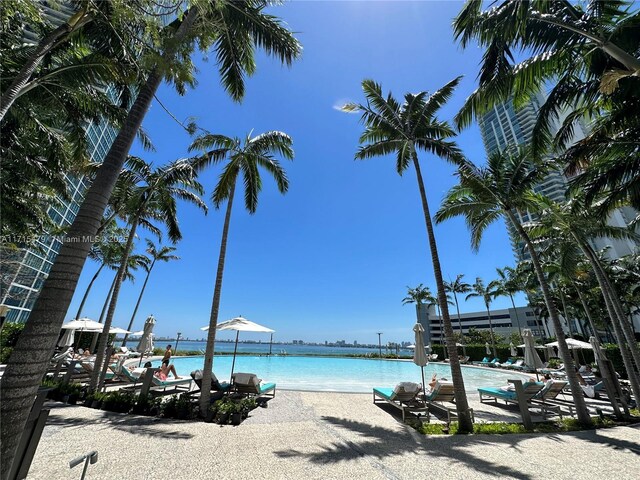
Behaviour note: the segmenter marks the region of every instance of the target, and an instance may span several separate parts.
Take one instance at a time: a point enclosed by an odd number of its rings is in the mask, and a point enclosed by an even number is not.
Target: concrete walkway
[[[98,463],[89,467],[87,479],[250,479],[368,479],[530,479],[637,479],[640,471],[640,427],[623,427],[545,436],[525,435],[422,436],[400,422],[395,414],[386,408],[373,405],[371,395],[279,391],[267,408],[258,408],[238,427],[125,415],[51,403],[52,411],[29,475],[30,479],[79,479],[82,466],[69,470],[68,460],[92,450],[99,451]],[[486,405],[480,406],[472,401],[477,417],[516,418],[517,412]]]

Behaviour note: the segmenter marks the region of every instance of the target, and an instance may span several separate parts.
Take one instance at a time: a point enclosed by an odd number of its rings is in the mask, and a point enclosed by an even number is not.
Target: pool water
[[[253,373],[265,381],[277,383],[278,388],[293,390],[349,392],[371,392],[372,387],[391,387],[402,381],[421,383],[421,368],[409,361],[323,357],[279,356],[238,356],[236,360],[234,371]],[[477,388],[481,387],[506,385],[508,379],[527,379],[526,375],[516,373],[469,366],[461,366],[467,392],[477,392]],[[194,357],[173,357],[172,361],[179,376],[188,376],[190,372],[203,367],[204,356]],[[213,370],[220,381],[228,381],[230,376],[232,360],[231,356],[214,357]],[[451,380],[450,365],[442,363],[430,363],[424,369],[426,382],[429,382],[434,373]],[[160,362],[156,361],[153,366],[159,366]]]

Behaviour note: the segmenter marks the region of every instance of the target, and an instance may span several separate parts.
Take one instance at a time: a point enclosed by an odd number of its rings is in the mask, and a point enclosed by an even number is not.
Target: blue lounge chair
[[[430,410],[440,410],[446,413],[447,417],[447,423],[450,423],[452,418],[457,418],[457,409],[455,405],[455,396],[454,387],[452,382],[438,380],[431,391],[427,393],[425,399]],[[473,409],[469,409],[472,420],[474,422]]]
[[[236,392],[251,395],[275,397],[276,387],[276,383],[269,383],[261,384],[262,380],[258,379],[255,374],[237,372],[232,375],[231,389]]]
[[[499,400],[503,400],[506,404],[511,403],[518,404],[518,398],[515,390],[513,390],[507,387],[486,387],[477,389],[479,390],[481,403],[487,399],[493,399],[497,404]],[[523,400],[528,403],[533,398],[542,390],[545,385],[543,382],[523,382],[524,396]]]
[[[401,410],[403,423],[405,421],[407,413],[416,414],[426,414],[427,421],[429,421],[429,411],[427,405],[419,400],[418,395],[422,392],[421,385],[407,382],[402,382],[394,388],[385,388],[379,387],[373,388],[373,404],[385,402]]]

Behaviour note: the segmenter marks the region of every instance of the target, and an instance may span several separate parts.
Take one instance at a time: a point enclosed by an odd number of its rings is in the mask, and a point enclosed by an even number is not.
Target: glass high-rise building
[[[59,238],[46,231],[42,235],[34,236],[33,246],[29,248],[11,249],[6,247],[1,249],[2,262],[0,274],[0,302],[10,308],[6,317],[6,321],[22,322],[26,321],[62,244]],[[67,174],[68,200],[58,198],[56,203],[50,206],[47,213],[56,225],[63,228],[71,225],[75,218],[89,186],[89,180],[85,177],[77,177]],[[102,121],[96,122],[91,121],[85,128],[89,155],[91,162],[101,163],[104,159],[118,133],[117,129]],[[41,5],[45,16],[54,26],[58,26],[73,14],[73,9],[64,4],[58,5],[55,10],[43,3]],[[32,32],[26,31],[24,37],[25,43],[35,44],[40,39]],[[109,88],[106,93],[111,93]]]
[[[491,110],[480,117],[478,121],[486,152],[488,156],[506,149],[510,146],[529,144],[531,140],[536,119],[540,107],[545,101],[545,97],[541,92],[531,97],[531,102],[519,109],[515,108],[511,100],[494,106]],[[535,191],[559,202],[566,200],[567,179],[561,171],[552,171],[538,184],[534,187]],[[593,241],[595,249],[609,248],[607,253],[610,258],[618,258],[631,253],[638,248],[638,244],[631,240],[615,240],[607,238]],[[514,253],[518,261],[531,259],[524,243],[518,237],[515,228],[507,218],[506,223]],[[628,208],[624,208],[613,211],[608,220],[609,225],[624,227],[634,218],[636,212]],[[513,211],[515,215],[521,223],[535,220],[535,214]],[[575,127],[574,142],[584,138],[587,128],[579,124]]]

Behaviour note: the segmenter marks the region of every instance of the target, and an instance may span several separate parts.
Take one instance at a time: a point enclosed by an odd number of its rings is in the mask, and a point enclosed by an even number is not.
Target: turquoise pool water
[[[402,381],[410,381],[421,383],[421,368],[409,361],[398,361],[325,357],[274,356],[241,356],[236,358],[235,371],[255,373],[265,381],[277,383],[278,388],[294,390],[349,392],[371,392],[372,387],[391,387]],[[510,372],[463,366],[462,368],[465,381],[465,389],[469,392],[476,392],[478,387],[506,385],[508,379],[525,379],[529,376]],[[185,376],[194,370],[203,368],[203,356],[196,357],[174,357],[172,361],[179,375]],[[228,356],[214,357],[214,372],[221,381],[229,379],[231,368],[232,357]],[[450,368],[448,364],[440,363],[431,363],[425,367],[425,380],[429,381],[435,371],[439,377],[450,378]],[[154,362],[154,366],[159,366],[159,362]]]

